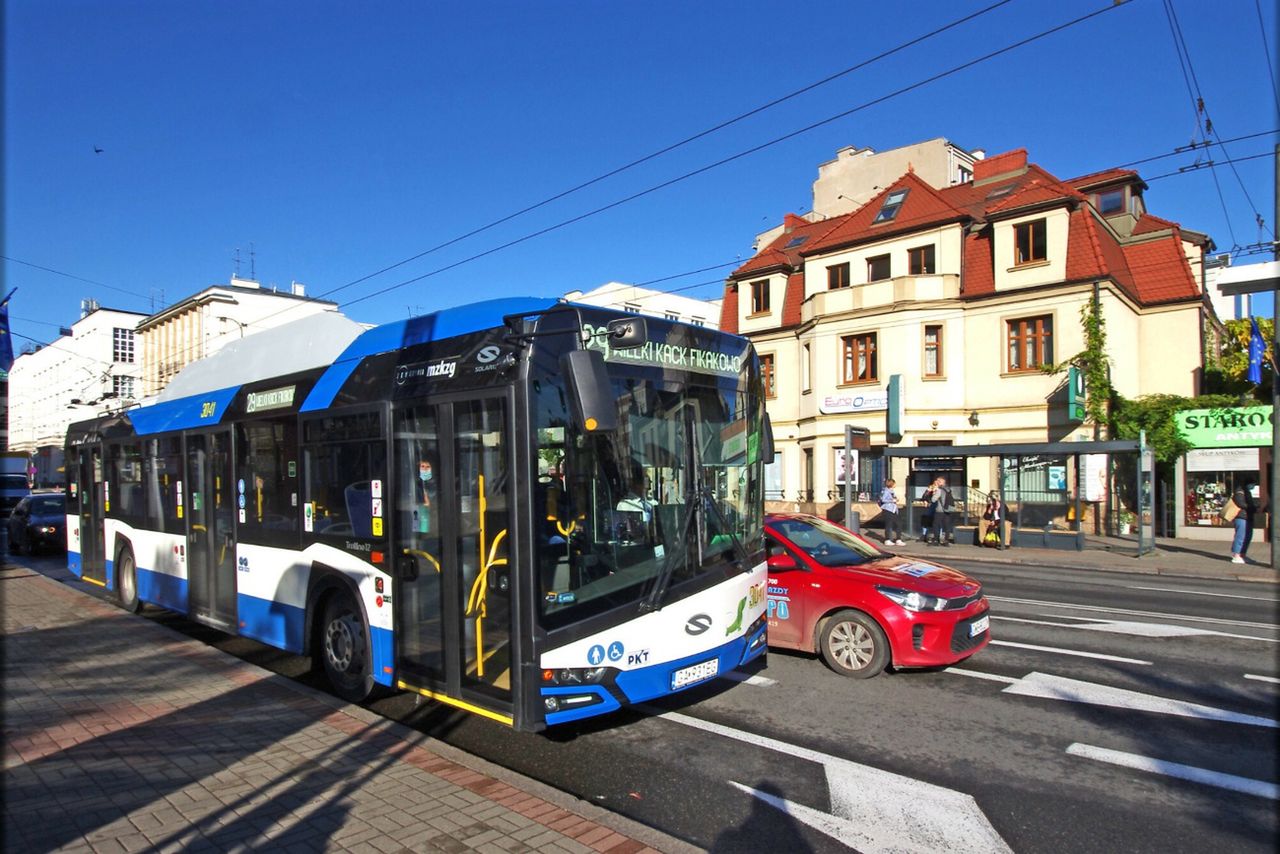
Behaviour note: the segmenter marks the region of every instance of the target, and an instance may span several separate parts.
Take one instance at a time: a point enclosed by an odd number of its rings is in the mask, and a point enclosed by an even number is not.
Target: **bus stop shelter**
[[[1106,536],[1109,546],[1142,555],[1154,550],[1154,455],[1143,440],[1078,442],[1017,443],[886,448],[884,454],[887,469],[893,459],[906,459],[914,466],[940,459],[960,460],[964,471],[972,458],[996,458],[1002,500],[1009,507],[1012,526],[1009,541],[1013,546],[1084,550],[1089,533],[1083,523],[1087,504],[1092,504],[1097,534]],[[1049,493],[1044,489],[1022,490],[1024,462],[1049,458],[1065,458],[1074,460],[1075,482],[1052,491],[1053,501],[1044,500]],[[1101,501],[1087,503],[1081,472],[1085,458],[1105,456],[1105,487]],[[968,533],[971,520],[978,529],[987,494],[978,492],[978,502],[972,500],[975,491],[966,484],[961,488],[956,513],[960,516],[958,530]],[[1123,513],[1126,496],[1133,511],[1137,541],[1119,535],[1116,519]],[[905,530],[917,532],[915,501],[907,494]],[[1037,509],[1060,506],[1064,511],[1062,522]]]

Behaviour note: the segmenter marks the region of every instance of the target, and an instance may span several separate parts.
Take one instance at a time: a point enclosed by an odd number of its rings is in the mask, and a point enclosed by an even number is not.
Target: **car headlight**
[[[36,529],[41,534],[52,534],[56,533],[56,528],[52,526],[41,526]]]
[[[906,609],[915,612],[945,610],[948,599],[898,588],[877,585],[876,590],[887,598]]]

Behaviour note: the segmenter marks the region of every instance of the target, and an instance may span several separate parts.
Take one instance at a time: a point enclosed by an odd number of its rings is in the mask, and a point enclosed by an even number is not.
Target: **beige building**
[[[651,289],[619,282],[610,282],[588,291],[572,291],[563,296],[567,301],[611,308],[632,313],[648,315],[699,326],[716,325],[720,315],[721,300],[701,300],[679,294]]]
[[[334,302],[306,298],[304,286],[294,282],[287,291],[263,288],[257,281],[233,277],[228,285],[211,286],[149,317],[137,326],[137,332],[143,367],[143,396],[150,397],[160,393],[179,371],[189,363],[210,356],[229,343],[259,332],[287,324],[312,314],[338,310]]]
[[[1155,393],[1197,394],[1203,358],[1204,325],[1214,317],[1202,291],[1202,262],[1210,240],[1146,212],[1140,175],[1120,168],[1063,182],[1015,151],[971,162],[971,179],[937,186],[910,168],[902,171],[856,210],[815,220],[787,215],[779,234],[727,280],[720,327],[751,337],[763,362],[778,456],[769,474],[771,508],[825,512],[842,489],[844,426],[850,424],[870,429],[871,446],[854,465],[856,490],[873,498],[889,474],[913,497],[937,471],[898,460],[887,473],[882,458],[885,447],[1086,440],[1093,438],[1094,427],[1068,418],[1064,374],[1049,375],[1041,368],[1062,363],[1085,348],[1080,312],[1097,293],[1105,320],[1113,384],[1126,398]],[[986,492],[996,487],[996,461],[973,459],[965,470],[945,470],[952,481]],[[900,390],[900,437],[888,435],[890,379]]]

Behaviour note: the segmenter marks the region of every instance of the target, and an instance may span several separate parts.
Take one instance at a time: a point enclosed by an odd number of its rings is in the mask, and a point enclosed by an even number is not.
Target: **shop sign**
[[[863,392],[832,395],[823,396],[820,403],[820,409],[823,413],[830,414],[887,410],[889,405],[889,395],[887,390],[877,389]]]
[[[1239,471],[1258,472],[1260,465],[1259,452],[1258,448],[1224,448],[1220,449],[1200,449],[1189,451],[1186,456],[1186,470],[1190,472],[1216,472]]]
[[[1183,437],[1196,448],[1256,447],[1270,445],[1273,439],[1272,408],[1264,406],[1247,407],[1228,407],[1179,411],[1174,415],[1177,428]]]

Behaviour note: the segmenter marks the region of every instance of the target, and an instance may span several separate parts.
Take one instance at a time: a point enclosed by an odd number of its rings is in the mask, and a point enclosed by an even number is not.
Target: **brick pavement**
[[[15,852],[253,851],[452,852],[686,852],[694,847],[478,759],[376,715],[258,668],[20,566],[0,569],[4,640],[4,850]]]

